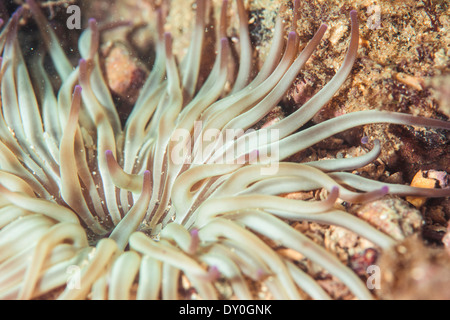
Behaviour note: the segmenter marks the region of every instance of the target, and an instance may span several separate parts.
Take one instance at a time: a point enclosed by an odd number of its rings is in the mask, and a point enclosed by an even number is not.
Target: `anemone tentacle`
[[[294,1],[292,26],[288,33],[282,16],[277,17],[271,49],[261,69],[252,80],[252,50],[244,1],[236,0],[240,37],[240,61],[236,78],[230,83],[229,65],[232,58],[232,46],[226,34],[228,0],[224,0],[218,25],[215,62],[206,80],[200,84],[200,75],[207,9],[207,0],[198,0],[195,25],[187,55],[179,64],[172,49],[172,35],[164,32],[164,12],[156,9],[156,62],[123,126],[102,71],[99,53],[100,29],[94,19],[79,39],[80,61],[73,67],[35,0],[26,0],[27,6],[16,11],[0,31],[1,75],[0,156],[0,299],[36,299],[51,293],[61,299],[181,299],[180,277],[185,278],[202,299],[222,298],[219,282],[240,299],[259,298],[251,288],[254,283],[264,284],[275,299],[299,299],[305,295],[319,299],[330,299],[329,295],[297,263],[273,250],[272,242],[300,253],[338,278],[360,299],[370,299],[373,295],[355,273],[335,256],[293,227],[295,221],[311,221],[344,227],[386,250],[396,241],[364,221],[335,207],[338,198],[352,203],[369,202],[388,194],[439,197],[450,197],[450,188],[428,189],[377,182],[344,171],[362,168],[380,155],[380,141],[374,141],[374,149],[359,157],[299,163],[282,161],[288,157],[344,130],[371,123],[388,123],[450,129],[450,122],[390,112],[364,111],[344,115],[304,129],[304,125],[334,96],[351,72],[358,51],[359,31],[357,11],[350,11],[351,31],[349,48],[342,65],[330,82],[298,110],[271,126],[254,130],[256,124],[277,105],[321,41],[328,27],[323,23],[302,52],[298,52],[300,38],[295,29],[299,16],[299,0]],[[53,91],[52,75],[44,69],[44,54],[25,63],[18,38],[19,19],[25,10],[31,10],[61,83],[57,93]],[[322,200],[304,201],[283,198],[286,192],[323,190],[326,195]],[[70,281],[71,271],[76,272],[78,281]]]

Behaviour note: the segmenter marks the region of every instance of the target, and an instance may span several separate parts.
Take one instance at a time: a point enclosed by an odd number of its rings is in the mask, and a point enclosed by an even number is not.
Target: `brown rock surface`
[[[413,237],[401,243],[391,250],[384,252],[379,261],[379,265],[381,273],[381,282],[379,294],[382,299],[420,300],[429,299],[441,299],[446,300],[450,299],[450,256],[443,248],[433,249],[424,246],[421,240]]]

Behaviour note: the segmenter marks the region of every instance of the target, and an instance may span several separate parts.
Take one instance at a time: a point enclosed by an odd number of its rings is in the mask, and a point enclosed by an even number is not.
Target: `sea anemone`
[[[341,280],[357,298],[370,299],[373,295],[362,280],[335,256],[291,226],[292,222],[304,220],[340,226],[359,234],[384,250],[396,241],[362,220],[334,206],[338,198],[350,203],[373,201],[387,194],[444,197],[450,195],[450,189],[427,189],[377,182],[346,172],[364,166],[378,157],[381,145],[375,141],[373,150],[360,157],[303,163],[283,162],[290,156],[342,131],[365,124],[388,123],[450,129],[449,122],[390,112],[364,111],[343,115],[306,128],[302,128],[336,93],[351,71],[357,54],[359,38],[357,12],[351,11],[351,40],[344,62],[331,81],[299,109],[271,126],[256,129],[255,125],[269,113],[283,97],[321,40],[328,26],[323,25],[298,55],[299,37],[295,30],[299,1],[294,2],[293,26],[285,39],[285,25],[281,16],[277,20],[270,52],[258,74],[251,80],[252,50],[243,0],[236,0],[240,25],[240,53],[239,70],[233,82],[229,82],[230,44],[226,34],[228,1],[224,0],[218,27],[218,39],[214,65],[207,79],[199,87],[199,79],[206,15],[206,0],[197,0],[195,27],[187,56],[178,64],[172,51],[172,35],[163,31],[164,14],[157,10],[156,60],[135,104],[123,126],[103,75],[98,54],[99,32],[96,21],[92,19],[79,41],[80,61],[76,67],[72,66],[35,0],[26,0],[27,6],[16,11],[5,25],[0,35],[1,64],[0,172],[0,299],[31,299],[49,297],[63,299],[176,299],[187,295],[180,279],[189,284],[197,296],[206,299],[223,298],[224,286],[238,299],[253,299],[258,297],[252,285],[263,284],[275,299],[298,299],[305,295],[319,299],[330,298],[323,288],[294,261],[273,251],[274,244],[297,251]],[[56,95],[49,73],[44,68],[44,53],[25,63],[18,39],[19,18],[28,9],[33,14],[61,83]],[[314,202],[283,198],[284,193],[325,189],[323,198]]]

